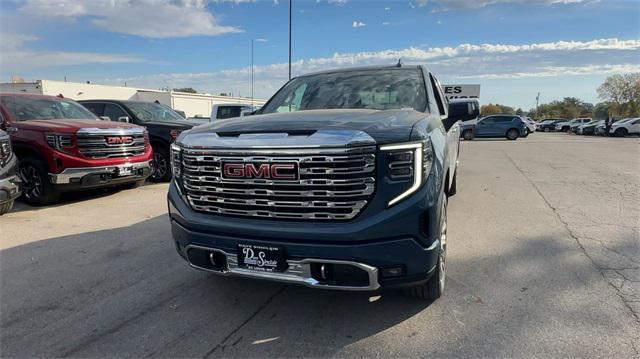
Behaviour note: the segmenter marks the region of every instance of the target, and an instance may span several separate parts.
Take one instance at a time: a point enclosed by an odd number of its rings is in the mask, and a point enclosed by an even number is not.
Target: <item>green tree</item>
[[[191,87],[186,87],[182,88],[175,88],[172,90],[176,92],[193,93],[199,93],[196,90]]]
[[[630,73],[626,74],[619,74],[610,76],[605,79],[604,83],[599,86],[597,90],[599,97],[610,104],[609,109],[611,115],[635,117],[640,115],[640,73]]]
[[[497,114],[501,113],[501,110],[499,106],[492,104],[489,104],[481,106],[481,115],[484,116],[493,114]]]
[[[515,113],[516,115],[521,116],[525,113],[524,112],[521,108],[518,108]]]

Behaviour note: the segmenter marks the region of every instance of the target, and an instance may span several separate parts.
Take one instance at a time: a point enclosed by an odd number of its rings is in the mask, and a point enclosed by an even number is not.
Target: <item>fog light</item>
[[[402,275],[403,273],[402,267],[391,267],[389,268],[383,268],[382,271],[382,278],[398,277]]]

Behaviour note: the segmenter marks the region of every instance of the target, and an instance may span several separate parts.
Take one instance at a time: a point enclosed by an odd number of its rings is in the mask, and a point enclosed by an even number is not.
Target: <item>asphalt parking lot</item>
[[[458,194],[450,199],[447,293],[433,304],[406,298],[395,292],[383,292],[380,297],[364,293],[322,291],[245,279],[223,278],[191,269],[174,251],[166,210],[166,184],[148,185],[137,189],[92,194],[88,199],[75,196],[58,205],[36,209],[19,203],[12,213],[0,218],[1,320],[1,356],[6,357],[61,356],[84,357],[292,357],[345,356],[370,357],[408,356],[435,357],[640,357],[640,139],[583,137],[547,132],[516,141],[484,140],[462,142]]]

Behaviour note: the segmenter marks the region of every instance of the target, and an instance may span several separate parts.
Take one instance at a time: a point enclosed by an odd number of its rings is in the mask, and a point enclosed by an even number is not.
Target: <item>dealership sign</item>
[[[453,99],[468,98],[479,98],[480,90],[480,85],[462,84],[464,85],[444,85],[445,97],[449,100]]]

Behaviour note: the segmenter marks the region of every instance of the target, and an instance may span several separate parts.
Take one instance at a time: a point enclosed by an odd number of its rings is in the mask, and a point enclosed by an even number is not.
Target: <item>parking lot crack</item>
[[[252,320],[260,313],[278,296],[288,287],[282,286],[281,288],[265,300],[265,302],[258,307],[250,316],[237,326],[215,346],[205,354],[202,358],[207,358],[211,357],[214,353],[220,349],[224,350],[227,342],[231,337],[239,331],[247,324]]]
[[[601,267],[588,252],[580,240],[579,236],[574,233],[571,229],[568,222],[564,220],[556,208],[552,205],[532,179],[522,170],[508,153],[503,151],[504,154],[518,172],[522,175],[538,194],[548,208],[550,208],[558,220],[563,226],[568,234],[576,243],[578,247],[584,255],[598,271],[608,285],[613,288],[616,294],[621,300],[623,304],[630,312],[634,318],[636,324],[640,325],[640,314],[636,312],[627,299],[621,289],[611,282],[605,274],[605,271],[610,270],[620,270],[618,269]]]

